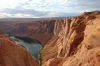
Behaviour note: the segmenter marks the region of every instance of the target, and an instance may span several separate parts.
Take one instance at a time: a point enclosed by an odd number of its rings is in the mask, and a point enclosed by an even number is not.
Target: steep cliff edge
[[[41,51],[41,56],[42,66],[99,66],[100,64],[100,12],[98,11],[94,11],[96,12],[87,12],[83,14],[80,16],[75,17],[68,19],[57,19],[48,21],[36,22],[32,23],[30,22],[28,23],[22,22],[16,23],[18,22],[7,23],[3,25],[0,23],[1,30],[4,32],[10,32],[16,35],[23,36],[30,36],[38,40],[43,44],[45,44],[44,48]],[[5,36],[1,34],[0,35],[0,66],[37,66],[37,62],[36,64],[34,57],[33,59],[32,57],[24,48],[20,46],[15,44],[16,43]]]
[[[26,51],[26,49],[21,46],[16,44],[15,42],[11,40],[6,36],[4,34],[0,33],[0,66],[38,66],[37,63],[33,57],[32,59],[32,55]]]
[[[87,12],[83,14],[80,16],[75,17],[68,19],[62,19],[59,23],[58,20],[55,24],[54,33],[54,35],[50,41],[49,39],[49,41],[44,47],[41,52],[42,60],[42,66],[100,66],[100,12],[98,11],[94,11],[96,12]]]

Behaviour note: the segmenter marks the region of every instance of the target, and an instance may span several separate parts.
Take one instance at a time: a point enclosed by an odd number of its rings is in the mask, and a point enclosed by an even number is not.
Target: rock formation
[[[19,45],[18,45],[13,41],[6,36],[4,34],[0,33],[0,66],[38,66],[37,63],[30,53],[27,52],[25,48]]]
[[[51,38],[53,35],[54,24],[56,20],[52,19],[47,19],[49,20],[41,20],[37,21],[37,19],[34,23],[34,21],[29,21],[29,20],[26,22],[21,22],[15,21],[15,22],[1,21],[0,19],[0,31],[5,32],[3,33],[8,33],[13,35],[25,37],[30,37],[37,40],[42,44],[44,44],[48,42]]]
[[[59,22],[60,21],[57,21],[55,22],[54,35],[48,42],[44,47],[41,52],[42,60],[42,66],[100,66],[100,12],[98,11],[94,11],[96,12],[87,12],[81,15],[82,16],[78,16],[68,19],[64,19]]]
[[[36,39],[41,42],[44,46],[41,51],[41,62],[42,66],[100,66],[100,13],[99,11],[95,11],[93,12],[86,12],[83,14],[82,15],[67,19],[60,19],[48,20],[40,22],[18,22],[20,23],[15,22],[3,24],[3,23],[4,22],[0,23],[0,30],[2,30],[4,32],[9,32],[15,35],[24,36],[29,36]],[[32,65],[37,66],[37,65],[36,62],[32,58],[28,52],[22,47],[17,45],[12,41],[7,38],[5,38],[5,36],[0,35],[0,64],[3,64],[0,66],[29,66],[28,64],[30,64],[30,66],[32,66]],[[24,64],[26,63],[26,65]],[[5,26],[7,27],[4,27]],[[5,28],[2,28],[3,27]]]

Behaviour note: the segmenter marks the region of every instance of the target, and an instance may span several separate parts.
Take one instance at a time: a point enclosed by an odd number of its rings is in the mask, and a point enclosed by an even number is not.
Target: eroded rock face
[[[98,11],[94,12],[91,12],[85,13],[80,16],[74,17],[70,19],[65,19],[59,22],[56,22],[55,25],[56,25],[54,29],[54,35],[50,41],[49,39],[49,41],[44,47],[41,52],[42,56],[42,66],[100,66],[100,12]]]
[[[11,40],[6,36],[1,33],[0,34],[0,66],[38,66],[37,62],[35,60],[29,52],[27,52],[25,48],[19,45],[15,45],[17,44],[15,42]]]
[[[38,40],[43,44],[45,45],[43,49],[41,51],[42,66],[100,66],[100,12],[98,11],[94,11],[96,12],[87,12],[83,14],[80,16],[75,17],[68,19],[59,19],[47,21],[33,23],[29,22],[30,23],[25,22],[17,23],[18,22],[12,23],[14,25],[9,26],[9,23],[7,24],[2,25],[0,24],[2,28],[5,25],[6,27],[0,30],[2,30],[7,29],[3,32],[10,32],[16,35],[23,36],[30,36]],[[15,43],[4,36],[0,35],[0,43],[0,62],[1,66],[33,66],[31,65],[37,66],[36,62],[34,60],[29,53],[27,53],[25,49],[22,47],[15,44]],[[11,30],[8,30],[9,29]]]
[[[5,20],[6,21],[0,21],[0,31],[5,32],[3,33],[8,33],[12,35],[20,36],[25,37],[30,37],[37,40],[42,44],[44,44],[48,42],[51,38],[53,36],[54,26],[56,24],[54,24],[56,21],[56,19],[52,19],[44,20],[40,19],[42,20],[38,20],[34,21],[36,20],[29,21],[31,20],[27,20],[25,23],[24,21],[20,22],[20,20],[18,21],[14,21],[10,22]]]

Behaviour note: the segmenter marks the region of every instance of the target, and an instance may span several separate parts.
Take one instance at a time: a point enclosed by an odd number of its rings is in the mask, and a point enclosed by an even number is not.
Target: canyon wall
[[[10,34],[15,36],[30,37],[34,39],[39,41],[40,43],[44,45],[45,44],[49,41],[54,34],[53,31],[54,31],[54,27],[56,20],[57,19],[50,19],[46,20],[43,19],[39,20],[38,21],[36,20],[37,21],[33,20],[34,21],[27,20],[27,22],[22,21],[21,23],[19,19],[19,21],[5,21],[7,20],[3,21],[0,20],[0,31],[2,31],[2,32]]]
[[[35,22],[10,22],[6,23],[2,22],[0,24],[0,30],[5,33],[8,33],[19,36],[26,36],[31,37],[34,39],[36,39],[41,42],[44,46],[41,51],[41,62],[42,66],[100,66],[100,12],[98,11],[94,11],[96,12],[87,12],[83,14],[82,15],[67,19],[58,19]],[[0,60],[0,62],[1,66],[16,66],[14,65],[21,66],[25,66],[26,63],[26,66],[29,66],[28,64],[30,64],[30,66],[33,66],[31,65],[37,66],[37,62],[36,64],[34,57],[33,59],[30,54],[22,47],[15,44],[14,41],[10,40],[10,39],[5,37],[5,36],[0,35],[0,56],[2,57]]]
[[[37,62],[36,61],[28,51],[23,47],[17,44],[6,36],[4,34],[0,33],[0,66],[38,66]]]
[[[68,19],[64,19],[59,22],[60,21],[55,22],[54,31],[54,35],[48,42],[41,51],[42,65],[43,66],[100,66],[100,12],[98,11],[94,11],[96,12],[87,12],[79,16]]]

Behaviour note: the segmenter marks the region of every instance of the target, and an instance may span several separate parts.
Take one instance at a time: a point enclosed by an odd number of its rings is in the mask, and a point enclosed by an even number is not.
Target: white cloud
[[[22,7],[26,9],[33,9],[33,8],[37,10],[41,10],[44,11],[42,10],[46,11],[50,11],[50,8],[51,10],[51,11],[57,9],[61,10],[60,9],[58,6],[63,6],[63,7],[67,4],[68,0],[31,0],[33,1],[29,1],[25,3],[24,2]],[[51,8],[55,7],[57,7],[55,9],[51,9]],[[53,6],[52,7],[52,5],[53,5]]]
[[[67,0],[46,0],[46,3],[51,3],[49,4],[55,3],[64,4],[69,1]]]
[[[85,11],[87,11],[100,10],[100,0],[84,0],[86,1],[82,0],[0,0],[0,16],[3,17],[52,17],[59,16],[57,17],[67,16],[67,13],[79,13]]]
[[[96,8],[100,8],[100,3],[99,5],[100,0],[85,0],[87,1],[81,0],[31,0],[33,1],[28,1],[28,2],[24,4],[23,8],[28,9],[33,9],[33,8],[37,10],[44,11],[52,11],[65,12],[80,12],[84,10],[94,8],[95,9]]]
[[[20,14],[22,13],[14,14],[4,13],[0,13],[0,18],[21,18],[25,17],[26,18],[32,18],[34,16],[31,14]]]
[[[19,14],[15,14],[14,17],[26,17],[29,18],[34,16],[31,14],[27,14],[17,13]]]
[[[8,14],[4,13],[0,13],[0,18],[4,18],[7,17]]]
[[[24,3],[28,1],[29,0],[0,0],[0,9],[5,8],[13,8],[22,3]]]

